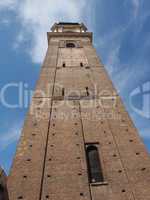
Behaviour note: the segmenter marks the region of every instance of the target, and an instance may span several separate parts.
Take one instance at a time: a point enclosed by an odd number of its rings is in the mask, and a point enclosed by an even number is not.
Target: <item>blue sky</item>
[[[140,133],[148,150],[150,151],[150,78],[150,7],[150,1],[146,0],[93,0],[49,0],[45,1],[35,0],[6,0],[0,2],[0,87],[0,91],[9,83],[17,84],[21,87],[22,83],[26,85],[22,86],[28,91],[33,90],[39,75],[40,67],[44,57],[47,46],[46,33],[55,21],[73,21],[84,22],[89,28],[89,30],[94,32],[94,44],[102,60],[106,67],[113,82],[120,94],[128,111]],[[2,104],[2,97],[0,100],[0,165],[5,169],[7,173],[9,172],[13,157],[15,153],[17,143],[19,139],[25,115],[27,111],[27,107],[8,108]],[[15,104],[18,102],[18,94],[16,86],[7,89],[5,94],[5,98],[8,103]]]

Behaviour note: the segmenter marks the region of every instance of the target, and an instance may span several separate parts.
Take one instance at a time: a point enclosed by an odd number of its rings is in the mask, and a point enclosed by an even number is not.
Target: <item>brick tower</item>
[[[92,33],[88,32],[84,24],[74,23],[55,23],[52,28],[52,32],[48,32],[48,49],[46,55],[28,114],[26,118],[21,137],[8,181],[9,196],[10,200],[16,200],[20,199],[29,200],[132,200],[150,200],[150,163],[149,156],[121,100],[113,86],[111,81],[107,74],[103,65],[99,59],[92,44]]]

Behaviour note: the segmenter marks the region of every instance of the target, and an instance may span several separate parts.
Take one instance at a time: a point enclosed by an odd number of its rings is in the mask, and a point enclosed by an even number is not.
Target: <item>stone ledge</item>
[[[58,32],[60,33],[56,32],[48,32],[47,35],[48,40],[48,44],[49,44],[50,38],[53,37],[89,37],[91,42],[92,42],[93,38],[93,33],[89,32],[83,33],[72,32],[74,33],[66,32]]]
[[[94,183],[90,183],[91,186],[103,186],[108,185],[108,182],[98,182]]]

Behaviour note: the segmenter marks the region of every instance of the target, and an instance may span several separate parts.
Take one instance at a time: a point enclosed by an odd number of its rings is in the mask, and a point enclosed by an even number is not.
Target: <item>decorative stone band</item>
[[[74,32],[49,32],[47,33],[48,43],[49,43],[51,37],[86,37],[90,38],[91,43],[92,43],[93,37],[93,33],[89,32],[82,33]]]

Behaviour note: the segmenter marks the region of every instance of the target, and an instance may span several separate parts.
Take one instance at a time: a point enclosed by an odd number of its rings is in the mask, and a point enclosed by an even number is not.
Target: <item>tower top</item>
[[[87,31],[87,27],[82,23],[65,22],[64,22],[58,22],[60,23],[55,23],[52,27],[52,29],[51,27],[52,32],[74,32],[83,33]]]
[[[51,30],[52,31],[47,33],[48,43],[49,44],[50,39],[53,37],[64,37],[62,38],[67,37],[67,38],[70,37],[74,37],[78,38],[81,37],[79,38],[85,37],[89,38],[92,43],[92,40],[93,36],[92,32],[88,32],[88,30],[86,26],[85,27],[84,23],[72,22],[61,22],[57,23],[54,23],[54,24],[51,29]]]

